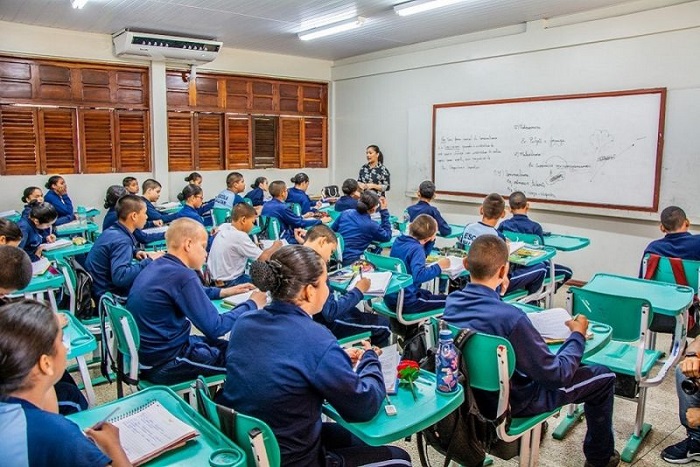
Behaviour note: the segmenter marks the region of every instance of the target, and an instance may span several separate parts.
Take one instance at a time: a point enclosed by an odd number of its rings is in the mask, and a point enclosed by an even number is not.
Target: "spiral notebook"
[[[181,446],[198,435],[196,430],[176,417],[157,401],[153,400],[146,404],[133,410],[109,420],[113,424],[119,428],[120,442],[130,462],[136,467],[158,456],[163,453]]]

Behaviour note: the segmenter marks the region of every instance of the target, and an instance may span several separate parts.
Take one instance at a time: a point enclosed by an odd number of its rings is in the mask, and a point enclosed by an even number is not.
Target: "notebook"
[[[164,233],[168,230],[169,226],[165,225],[166,226],[148,228],[146,229],[142,229],[143,234],[153,234]]]
[[[181,206],[181,202],[165,202],[167,203],[163,203],[156,206],[156,209],[161,210],[166,210],[176,208]]]
[[[135,466],[141,465],[167,451],[177,448],[198,435],[196,430],[173,415],[157,401],[154,400],[129,412],[109,420],[113,424],[119,428],[120,442],[130,462]]]
[[[271,247],[275,241],[276,240],[267,239],[263,239],[259,241],[262,248],[263,249],[267,249]],[[281,239],[282,246],[288,245],[289,244],[286,239]]]
[[[398,380],[397,367],[401,359],[401,356],[398,350],[397,343],[389,346],[382,348],[382,352],[379,358],[380,365],[381,365],[384,382],[387,394],[397,394]]]
[[[525,242],[513,241],[508,244],[509,248],[509,255],[513,254],[514,253],[520,249],[525,246]]]
[[[443,273],[448,275],[452,279],[459,277],[465,270],[463,263],[463,258],[455,256],[446,256],[450,261],[450,265],[447,269],[443,270]]]
[[[380,297],[384,295],[392,278],[392,273],[389,271],[385,271],[381,272],[371,272],[363,273],[361,277],[370,279],[370,289],[364,295],[376,296]],[[347,288],[347,290],[352,290],[361,278],[358,274],[352,281]]]
[[[32,263],[32,272],[33,276],[38,276],[43,274],[47,271],[51,264],[47,258],[42,258],[37,261]]]
[[[56,227],[56,231],[63,231],[77,228],[81,227],[81,221],[77,220],[76,220],[69,222]]]
[[[223,299],[224,304],[233,308],[240,305],[250,299],[251,296],[254,291],[245,292],[240,294],[230,296]]]
[[[533,325],[546,341],[551,343],[564,341],[571,335],[571,331],[564,323],[572,319],[571,315],[563,308],[553,308],[539,312],[525,313]]]
[[[43,251],[51,251],[62,248],[70,246],[73,244],[71,240],[67,239],[59,238],[55,242],[51,243],[43,243],[42,246]]]
[[[19,214],[16,210],[6,210],[8,211],[4,211],[0,212],[0,218],[15,216]]]

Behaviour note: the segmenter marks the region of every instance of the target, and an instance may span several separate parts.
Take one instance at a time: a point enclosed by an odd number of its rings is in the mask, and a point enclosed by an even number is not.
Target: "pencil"
[[[91,427],[91,429],[96,430],[98,430],[102,428],[102,427],[107,421],[110,418],[116,413],[120,410],[120,407],[117,407],[113,410],[106,416],[101,420]]]

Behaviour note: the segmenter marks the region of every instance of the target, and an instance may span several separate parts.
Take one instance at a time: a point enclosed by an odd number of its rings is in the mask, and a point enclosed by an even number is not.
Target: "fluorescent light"
[[[394,12],[401,16],[406,16],[423,12],[461,2],[464,0],[416,0],[394,6]]]
[[[354,29],[363,25],[365,18],[359,16],[349,20],[331,24],[329,25],[315,28],[299,33],[298,33],[299,40],[310,40],[335,34]]]
[[[72,7],[75,9],[81,9],[84,7],[88,0],[71,0]]]

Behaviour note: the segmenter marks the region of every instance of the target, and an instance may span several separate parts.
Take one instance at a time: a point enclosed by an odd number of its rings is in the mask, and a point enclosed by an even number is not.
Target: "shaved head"
[[[182,247],[186,240],[190,239],[195,240],[200,240],[202,237],[207,238],[207,232],[201,223],[189,218],[180,218],[172,222],[165,234],[167,249],[170,250],[178,249]]]

